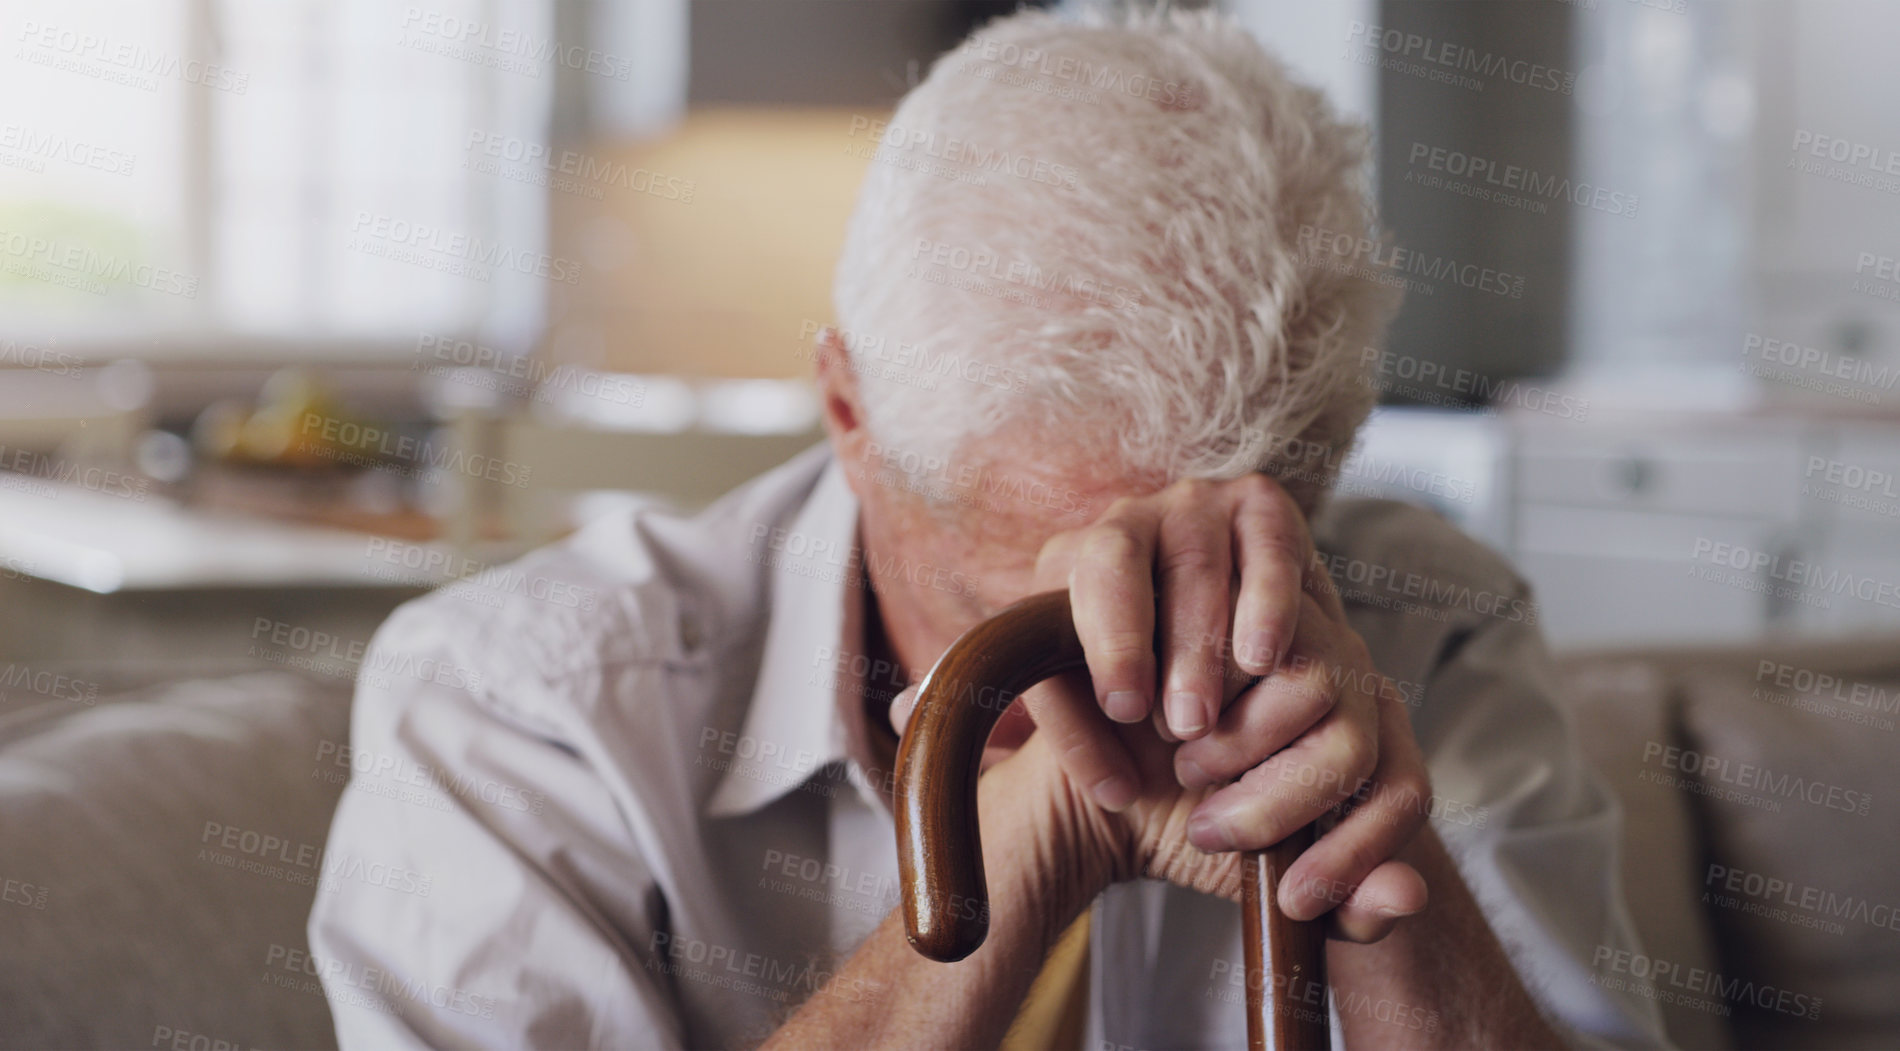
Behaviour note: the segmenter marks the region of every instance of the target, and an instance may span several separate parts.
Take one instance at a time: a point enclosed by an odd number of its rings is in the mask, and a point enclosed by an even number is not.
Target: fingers
[[[1329,934],[1336,939],[1364,944],[1376,942],[1387,936],[1403,918],[1422,912],[1428,902],[1429,892],[1423,876],[1409,864],[1394,860],[1378,865],[1355,888],[1336,883],[1332,888],[1337,902],[1332,913]]]
[[[1035,722],[1037,736],[1042,736],[1068,778],[1088,791],[1099,807],[1117,813],[1132,804],[1141,790],[1137,765],[1111,724],[1102,720],[1095,711],[1086,686],[1076,672],[1054,678],[1028,691],[1022,698]]]
[[[1232,517],[1234,551],[1241,582],[1233,620],[1232,644],[1240,668],[1251,675],[1265,675],[1277,666],[1291,645],[1300,614],[1301,586],[1311,560],[1312,545],[1304,515],[1286,491],[1266,476],[1257,474],[1235,484]]]
[[[1288,745],[1334,709],[1335,695],[1324,682],[1280,673],[1259,683],[1228,707],[1211,733],[1176,750],[1174,760],[1176,779],[1183,788],[1193,790],[1234,779]]]
[[[1085,654],[1098,705],[1112,719],[1124,723],[1137,722],[1148,716],[1156,683],[1154,557],[1158,517],[1148,505],[1131,501],[1113,506],[1107,516],[1083,532],[1069,580],[1073,618]]]
[[[1196,789],[1241,776],[1304,734],[1334,709],[1341,679],[1331,674],[1334,652],[1341,649],[1312,597],[1305,597],[1293,644],[1274,673],[1249,685],[1227,706],[1211,732],[1177,750],[1175,766],[1176,779],[1184,788]]]
[[[1189,841],[1204,851],[1256,849],[1271,845],[1352,797],[1377,768],[1380,746],[1379,712],[1372,698],[1359,689],[1336,690],[1333,710],[1296,741],[1204,800],[1189,818]]]
[[[1162,706],[1168,731],[1179,740],[1193,740],[1206,732],[1218,716],[1225,698],[1226,663],[1223,642],[1228,637],[1232,556],[1235,545],[1227,510],[1210,500],[1187,498],[1176,505],[1162,518],[1156,564],[1160,595],[1160,637],[1163,655]]]
[[[1321,836],[1289,869],[1280,891],[1280,907],[1293,919],[1311,919],[1337,904],[1337,895],[1322,892],[1329,885],[1355,888],[1415,837],[1428,821],[1432,792],[1424,760],[1412,736],[1404,706],[1394,700],[1380,701],[1380,760],[1366,788],[1355,794],[1351,811]]]

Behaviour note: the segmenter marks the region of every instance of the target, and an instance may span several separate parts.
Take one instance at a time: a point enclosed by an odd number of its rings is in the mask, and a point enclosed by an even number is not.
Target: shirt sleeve
[[[562,738],[560,719],[527,716],[559,705],[496,704],[486,695],[494,680],[459,653],[452,636],[459,611],[435,609],[426,598],[399,611],[378,634],[362,661],[349,745],[335,757],[350,777],[330,831],[316,903],[308,924],[311,951],[301,970],[321,981],[343,1049],[621,1047],[634,1034],[643,1047],[674,1048],[682,1045],[678,1010],[666,974],[646,955],[664,906],[629,828],[597,770]]]
[[[1417,727],[1432,777],[1435,797],[1432,821],[1533,997],[1576,1046],[1594,1048],[1660,1048],[1668,1046],[1657,1005],[1627,990],[1605,988],[1592,962],[1638,944],[1624,904],[1618,872],[1622,818],[1619,803],[1585,761],[1558,698],[1555,670],[1533,616],[1527,585],[1515,582],[1516,601],[1452,634],[1429,680]]]

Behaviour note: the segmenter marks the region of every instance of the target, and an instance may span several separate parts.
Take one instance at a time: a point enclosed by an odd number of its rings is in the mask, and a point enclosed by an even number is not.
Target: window
[[[366,346],[406,352],[422,335],[477,335],[493,344],[525,346],[541,325],[548,281],[560,279],[566,263],[546,255],[545,191],[548,118],[560,64],[551,0],[428,0],[416,5],[354,0],[32,0],[0,23],[7,59],[0,67],[0,339],[35,339],[121,354],[219,356],[359,354]]]

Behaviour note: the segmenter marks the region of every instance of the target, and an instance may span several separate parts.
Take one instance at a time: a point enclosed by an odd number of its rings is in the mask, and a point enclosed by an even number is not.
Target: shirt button
[[[700,647],[702,639],[698,622],[690,613],[682,613],[679,618],[679,637],[682,647],[688,654]]]

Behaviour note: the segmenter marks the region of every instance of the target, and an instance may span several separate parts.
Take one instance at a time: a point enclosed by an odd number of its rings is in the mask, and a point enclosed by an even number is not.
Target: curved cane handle
[[[969,630],[950,646],[922,682],[896,761],[895,814],[903,908],[909,942],[923,955],[945,963],[963,959],[980,947],[987,935],[989,910],[977,819],[977,782],[985,742],[1000,716],[1021,692],[1050,676],[1087,667],[1065,590],[1028,597]],[[1246,957],[1249,1047],[1262,1050],[1327,1048],[1330,1035],[1324,992],[1324,939],[1319,924],[1290,921],[1277,909],[1276,892],[1279,878],[1312,838],[1307,828],[1265,851],[1248,851],[1243,861],[1243,933]]]
[[[963,959],[983,944],[988,930],[988,901],[977,820],[976,790],[984,746],[997,720],[1021,692],[1054,675],[1087,667],[1073,623],[1066,590],[1033,595],[972,628],[953,643],[923,680],[896,760],[895,815],[904,914],[909,942],[925,956],[945,963]]]

